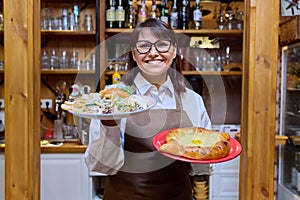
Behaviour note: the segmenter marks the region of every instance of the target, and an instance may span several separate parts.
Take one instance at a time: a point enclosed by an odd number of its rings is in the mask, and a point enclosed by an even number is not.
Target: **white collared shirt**
[[[175,91],[173,85],[169,76],[168,76],[166,81],[157,91],[157,88],[149,82],[139,73],[138,73],[134,80],[134,83],[136,87],[136,93],[140,95],[150,96],[158,101],[153,109],[176,109],[176,104]],[[187,88],[185,92],[181,94],[181,98],[183,110],[185,110],[193,125],[194,126],[202,127],[207,129],[211,129],[211,123],[202,98],[199,94]],[[90,128],[89,133],[90,131],[90,140],[94,140],[100,136],[100,120],[91,120]],[[126,122],[125,118],[121,122],[121,127],[120,125],[121,132],[122,137],[125,130]]]
[[[154,109],[176,109],[176,104],[175,91],[171,80],[168,75],[166,82],[160,86],[159,90],[153,85],[146,80],[139,72],[133,81],[136,87],[136,93],[145,96],[149,96],[157,100],[157,103]],[[186,112],[192,122],[193,126],[197,126],[209,129],[211,128],[211,123],[201,96],[195,92],[187,88],[186,87],[186,92],[181,94],[181,99],[183,108]]]

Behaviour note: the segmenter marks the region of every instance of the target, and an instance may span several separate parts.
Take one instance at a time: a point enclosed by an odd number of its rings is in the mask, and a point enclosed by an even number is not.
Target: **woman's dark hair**
[[[134,47],[140,33],[143,28],[149,28],[154,36],[157,36],[157,38],[165,39],[169,39],[173,41],[176,45],[177,43],[177,38],[175,32],[171,29],[169,25],[162,21],[158,19],[150,18],[152,19],[147,19],[146,21],[139,24],[134,30],[132,34],[131,41],[131,51],[128,52],[128,57],[127,55],[128,63],[128,73],[123,76],[122,79],[123,82],[128,85],[132,85],[133,83],[134,78],[139,71],[140,73],[140,70],[137,65],[137,64],[133,59],[132,50]],[[169,70],[168,71],[168,75],[169,75],[174,86],[175,91],[180,93],[185,91],[185,80],[182,74],[181,75],[181,71],[179,63],[180,56],[177,54],[175,59],[173,61]],[[179,52],[177,48],[177,53]],[[177,47],[178,49],[178,44]]]

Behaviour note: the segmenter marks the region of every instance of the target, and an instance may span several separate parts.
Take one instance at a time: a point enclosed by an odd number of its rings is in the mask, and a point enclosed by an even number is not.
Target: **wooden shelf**
[[[83,70],[69,69],[65,69],[63,70],[59,69],[53,70],[49,70],[41,69],[41,74],[44,75],[51,75],[64,74],[68,75],[69,73],[69,75],[82,74],[95,74],[95,70]]]
[[[295,117],[300,118],[300,113],[298,114],[288,111],[287,113],[286,111],[286,115],[287,115]]]
[[[243,35],[243,30],[227,30],[209,29],[202,29],[198,30],[192,29],[188,29],[190,30],[175,30],[176,33],[180,33],[191,36],[224,36],[229,37],[233,36],[237,37],[242,37]],[[116,28],[107,28],[105,32],[109,35],[112,35],[120,33],[129,33],[133,31],[133,29],[129,29],[123,28],[120,29]]]
[[[300,88],[292,88],[290,87],[286,89],[289,91],[300,91]]]
[[[41,30],[41,34],[44,35],[68,35],[66,36],[71,35],[86,36],[84,35],[92,36],[96,35],[96,32],[94,31],[85,31],[81,30],[77,31],[65,30],[55,30],[51,31],[47,30]]]

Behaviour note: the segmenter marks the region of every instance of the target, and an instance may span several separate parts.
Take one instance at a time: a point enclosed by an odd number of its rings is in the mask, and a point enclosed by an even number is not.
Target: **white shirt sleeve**
[[[201,96],[195,92],[189,89],[187,89],[187,90],[182,96],[183,109],[184,109],[191,120],[194,127],[195,126],[202,127],[207,129],[211,129],[211,122],[205,106],[203,100]]]

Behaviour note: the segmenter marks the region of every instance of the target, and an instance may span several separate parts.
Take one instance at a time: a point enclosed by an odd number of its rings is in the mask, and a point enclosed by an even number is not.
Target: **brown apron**
[[[146,112],[134,115],[128,118],[126,124],[124,150],[125,163],[117,174],[108,176],[106,180],[104,194],[104,200],[192,200],[192,188],[189,175],[190,169],[190,164],[185,162],[177,161],[167,158],[156,151],[153,146],[152,142],[153,136],[161,131],[173,128],[193,126],[191,121],[183,110],[180,104],[181,101],[179,97],[176,100],[176,109],[152,109]]]

